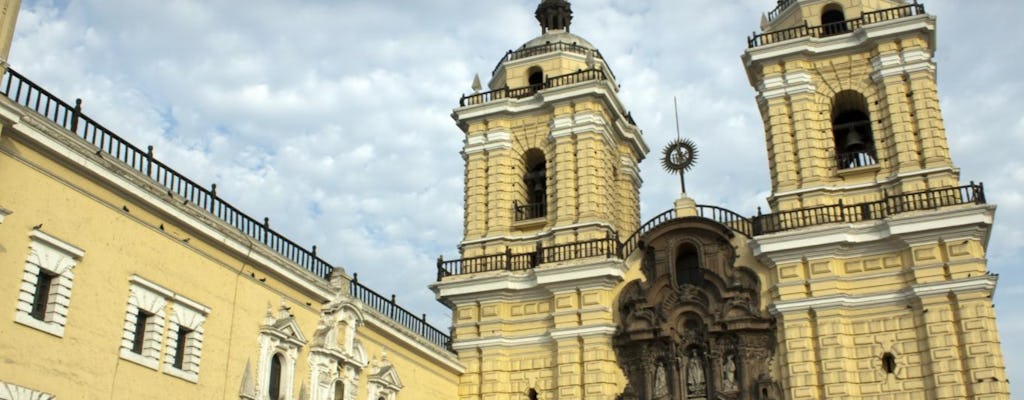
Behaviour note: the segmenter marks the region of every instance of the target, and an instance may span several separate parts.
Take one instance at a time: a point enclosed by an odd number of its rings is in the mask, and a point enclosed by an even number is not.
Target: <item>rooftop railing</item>
[[[777,18],[792,5],[798,1],[796,0],[778,0],[777,5],[774,9],[769,12],[767,17],[769,22],[773,21]]]
[[[593,49],[573,43],[553,42],[555,43],[547,43],[535,46],[525,47],[515,50],[509,50],[506,54],[497,64],[492,71],[492,77],[504,63],[535,56],[556,52],[568,52],[586,56],[591,55],[596,59],[604,59],[599,50]]]
[[[880,22],[910,17],[925,14],[925,8],[923,4],[918,4],[915,0],[913,4],[864,13],[861,17],[818,26],[809,26],[805,20],[804,25],[782,30],[757,34],[755,31],[752,37],[748,37],[748,48],[754,48],[799,38],[810,37],[821,38],[851,32],[864,26]]]
[[[890,196],[884,191],[882,200],[847,205],[841,201],[837,204],[793,210],[770,214],[760,214],[747,218],[727,209],[705,205],[697,205],[697,217],[713,220],[738,233],[751,237],[820,225],[836,223],[851,223],[883,219],[892,215],[914,211],[931,210],[949,206],[986,203],[983,184],[971,182],[969,185],[908,193]],[[439,257],[437,262],[438,280],[451,276],[492,271],[516,271],[529,270],[545,263],[560,262],[592,257],[599,257],[627,259],[639,247],[641,238],[658,226],[678,218],[675,210],[671,209],[654,217],[643,224],[631,235],[621,242],[616,238],[594,240],[548,247],[542,247],[539,243],[535,252],[514,254],[509,249],[503,254],[490,255],[464,259],[448,260]]]
[[[118,160],[166,188],[168,196],[179,196],[185,204],[190,203],[206,211],[249,237],[262,243],[275,252],[321,279],[327,279],[335,267],[317,255],[317,246],[307,249],[272,229],[268,217],[261,221],[246,214],[218,196],[215,184],[207,189],[155,158],[152,145],[143,150],[132,144],[84,114],[80,98],[72,106],[26,78],[9,67],[0,82],[0,90],[6,97],[51,121],[98,148],[97,155]],[[433,343],[450,350],[450,338],[425,322],[425,316],[420,319],[395,304],[393,295],[390,305],[382,301],[382,297],[354,280],[351,287],[353,296]]]
[[[500,99],[518,99],[532,96],[541,90],[591,81],[599,81],[608,80],[604,70],[596,69],[588,69],[579,71],[572,73],[548,78],[544,83],[516,88],[510,88],[506,87],[490,91],[464,96],[460,100],[460,106],[464,107],[467,106],[483,104]]]

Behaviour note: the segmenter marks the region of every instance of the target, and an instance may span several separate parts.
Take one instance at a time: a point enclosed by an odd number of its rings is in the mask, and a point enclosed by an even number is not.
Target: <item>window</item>
[[[31,316],[41,321],[44,321],[54,275],[47,271],[40,269],[37,275],[37,281],[32,306]]]
[[[536,389],[532,388],[528,390],[528,399],[531,400],[538,400],[539,396],[539,395]]]
[[[15,322],[62,338],[67,320],[70,304],[70,297],[74,275],[73,270],[85,252],[37,229],[30,233],[29,253],[26,259],[15,317]]]
[[[693,244],[687,243],[683,243],[679,248],[676,260],[676,281],[678,286],[682,286],[687,284],[700,286],[704,282],[700,268],[700,262],[698,250]]]
[[[823,8],[821,20],[822,22],[822,32],[823,36],[831,36],[849,32],[849,29],[842,6],[834,3],[828,5]]]
[[[528,84],[532,87],[538,87],[542,85],[544,80],[544,76],[543,71],[540,67],[532,67],[527,71],[528,77]]]
[[[134,327],[134,333],[131,350],[134,353],[142,355],[145,343],[147,323],[152,320],[153,314],[140,309],[137,312]]]
[[[538,149],[534,148],[525,152],[523,157],[525,172],[523,176],[521,194],[524,198],[524,202],[517,201],[515,205],[515,217],[516,221],[538,218],[542,217],[546,215],[546,201],[547,197],[546,188],[546,160],[542,151]]]
[[[841,170],[878,164],[867,101],[864,96],[855,91],[846,90],[839,93],[834,98],[832,115],[834,140],[836,151],[837,168]]]
[[[179,369],[183,369],[185,359],[186,345],[189,340],[189,338],[193,331],[184,327],[179,326],[176,338],[176,342],[174,348],[172,367]]]
[[[121,358],[155,370],[160,370],[165,373],[193,383],[198,383],[199,363],[202,344],[203,330],[202,325],[210,311],[206,307],[134,274],[129,280],[129,298],[122,335]]]
[[[270,368],[268,387],[268,392],[269,398],[275,400],[280,398],[281,389],[282,357],[279,353],[272,357]]]
[[[334,395],[333,400],[344,400],[344,396],[345,392],[344,383],[340,381],[336,381],[334,385],[334,391],[333,389]]]

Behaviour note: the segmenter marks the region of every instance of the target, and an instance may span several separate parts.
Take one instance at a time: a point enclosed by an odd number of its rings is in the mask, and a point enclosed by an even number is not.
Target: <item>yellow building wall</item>
[[[251,245],[250,253],[273,259],[280,267],[292,269],[309,287],[292,278],[275,274],[266,266],[224,245],[232,240],[246,240],[242,234],[213,221],[211,225],[225,236],[209,237],[187,221],[180,220],[119,189],[115,184],[85,171],[75,162],[104,164],[112,161],[91,152],[72,156],[89,161],[72,161],[33,144],[18,130],[6,124],[0,134],[0,205],[13,212],[0,225],[0,262],[8,273],[0,275],[0,294],[10,313],[0,323],[0,358],[7,360],[0,368],[0,380],[56,395],[58,399],[163,399],[168,398],[237,399],[246,363],[251,361],[254,377],[267,372],[256,370],[259,354],[259,331],[269,307],[286,303],[307,339],[311,339],[320,319],[320,305],[333,295],[326,281],[310,274],[257,243]],[[118,357],[129,297],[129,277],[134,274],[209,308],[205,323],[198,383],[190,382]],[[74,270],[74,280],[63,339],[15,322],[13,318],[29,247],[29,233],[40,223],[42,231],[86,251]],[[455,358],[441,349],[422,352],[405,345],[415,334],[397,329],[401,338],[364,324],[357,333],[371,357],[379,357],[385,350],[405,385],[398,398],[417,399],[420,392],[433,394],[432,398],[451,398],[457,392],[458,370],[439,360]],[[307,344],[296,361],[293,399],[310,377]],[[127,171],[115,162],[105,170],[131,181],[140,181],[139,187],[162,194],[146,177]],[[172,207],[212,221],[216,218],[175,199],[167,201]],[[61,141],[78,141],[65,132],[49,128],[49,135]],[[366,367],[358,397],[366,397]]]

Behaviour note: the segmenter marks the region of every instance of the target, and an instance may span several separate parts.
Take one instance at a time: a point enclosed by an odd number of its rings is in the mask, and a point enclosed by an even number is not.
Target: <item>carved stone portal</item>
[[[654,229],[642,238],[644,281],[633,281],[624,288],[618,300],[619,324],[615,345],[620,364],[630,382],[620,399],[653,400],[734,399],[768,400],[780,398],[770,374],[770,363],[774,353],[775,331],[773,321],[762,311],[760,303],[760,281],[752,270],[735,265],[736,255],[731,243],[732,231],[710,220],[695,217],[673,220]]]

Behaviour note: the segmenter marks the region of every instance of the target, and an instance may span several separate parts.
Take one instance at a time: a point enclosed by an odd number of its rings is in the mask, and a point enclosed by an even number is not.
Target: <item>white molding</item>
[[[519,99],[511,98],[496,99],[485,103],[469,105],[457,108],[453,112],[453,117],[458,121],[463,121],[491,116],[497,114],[522,114],[546,108],[557,102],[568,102],[581,97],[595,96],[603,100],[616,119],[612,125],[616,128],[615,133],[631,147],[638,159],[643,159],[648,152],[649,148],[639,130],[631,128],[624,129],[625,125],[618,124],[626,119],[626,111],[617,95],[616,85],[610,80],[593,80],[580,83],[541,90],[532,96]]]
[[[365,306],[364,311],[366,325],[374,327],[396,340],[402,343],[404,349],[412,349],[424,355],[428,356],[450,370],[458,374],[464,373],[467,369],[452,354],[431,344],[429,345],[422,343],[419,335],[411,335],[405,332],[405,328],[398,325],[389,318],[378,315],[377,311]]]
[[[42,392],[7,382],[0,381],[0,400],[56,400],[55,396],[51,394]]]
[[[906,246],[912,244],[933,242],[938,240],[977,239],[987,243],[994,217],[995,205],[965,205],[946,209],[911,212],[893,215],[884,219],[852,223],[838,223],[809,227],[753,237],[749,242],[753,255],[767,265],[775,265],[798,260],[831,257],[842,252],[861,251],[862,246],[877,247],[876,252],[891,246]],[[876,243],[887,239],[899,239],[895,244]]]
[[[803,57],[843,51],[875,43],[884,38],[922,31],[929,33],[929,43],[934,43],[936,19],[933,15],[926,14],[865,25],[851,33],[819,38],[808,37],[786,40],[753,48],[748,48],[743,55],[744,63],[749,67],[756,63],[766,63],[776,59],[799,55]]]
[[[827,296],[796,300],[775,302],[769,306],[769,311],[774,315],[811,310],[822,310],[838,308],[845,309],[853,309],[897,305],[907,305],[910,301],[930,296],[965,293],[979,291],[986,293],[992,293],[995,289],[998,278],[994,276],[984,276],[952,281],[914,285],[898,292],[859,296],[841,295]]]
[[[453,277],[429,285],[439,299],[447,299],[454,303],[461,303],[463,298],[479,301],[501,300],[535,292],[539,298],[540,293],[555,293],[561,290],[569,290],[613,287],[623,280],[628,267],[624,261],[616,258],[608,259],[603,258],[598,260],[585,260],[569,263],[549,263],[537,268],[524,271],[496,271]]]
[[[528,241],[543,238],[553,237],[558,232],[579,230],[589,228],[602,228],[610,230],[614,229],[613,225],[602,222],[587,222],[568,225],[561,225],[553,227],[545,231],[538,233],[526,235],[505,235],[493,236],[470,240],[464,240],[458,245],[461,247],[483,243],[497,241]]]
[[[84,255],[85,251],[34,228],[29,235],[29,251],[25,262],[14,320],[18,323],[58,337],[64,337],[64,329],[69,315],[71,295],[74,278],[73,270]],[[39,273],[44,270],[53,276],[48,291],[48,296],[43,320],[36,319],[31,313],[38,284]]]
[[[465,157],[471,154],[512,148],[512,133],[507,129],[503,128],[499,128],[479,134],[469,135],[464,140],[464,147],[461,154]]]
[[[945,166],[941,167],[903,172],[870,182],[852,185],[834,186],[818,186],[798,189],[785,192],[775,193],[770,195],[771,199],[787,196],[792,196],[806,194],[820,191],[828,193],[834,193],[876,188],[881,185],[884,185],[896,182],[902,179],[933,174],[935,173],[946,172],[955,175],[959,175],[959,168]]]

